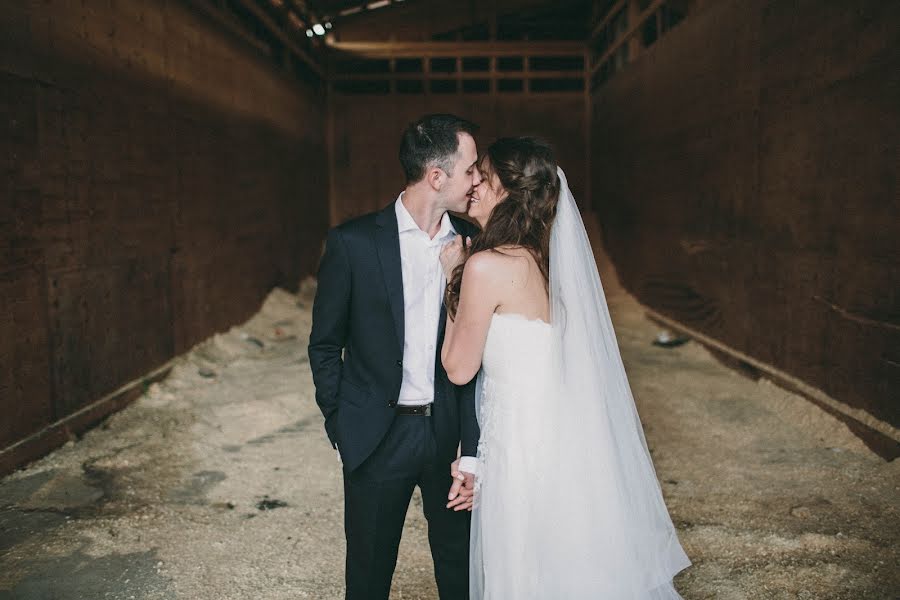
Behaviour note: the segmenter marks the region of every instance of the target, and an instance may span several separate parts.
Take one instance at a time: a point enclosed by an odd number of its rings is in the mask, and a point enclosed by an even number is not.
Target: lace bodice
[[[494,313],[490,326],[482,360],[485,378],[497,383],[528,386],[544,382],[550,373],[553,355],[552,328],[546,321],[529,319],[516,313]]]
[[[545,321],[528,319],[521,315],[510,313],[501,314],[495,313],[490,324],[482,361],[483,373],[479,404],[479,421],[481,432],[478,448],[478,458],[483,467],[488,467],[487,462],[498,464],[498,452],[527,436],[537,443],[541,435],[540,427],[551,404],[555,402],[554,355],[553,328]],[[480,478],[476,478],[476,492],[480,487]]]

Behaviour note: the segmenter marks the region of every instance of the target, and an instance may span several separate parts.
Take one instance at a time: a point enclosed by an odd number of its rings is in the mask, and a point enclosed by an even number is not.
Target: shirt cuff
[[[477,475],[478,465],[478,458],[471,456],[462,456],[459,460],[459,464],[458,466],[459,470],[473,475]]]

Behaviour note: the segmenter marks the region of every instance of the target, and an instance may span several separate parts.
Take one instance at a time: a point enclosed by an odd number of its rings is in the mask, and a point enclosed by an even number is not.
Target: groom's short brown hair
[[[409,124],[404,131],[401,140],[399,156],[408,184],[420,181],[423,177],[428,166],[437,166],[451,175],[459,145],[458,133],[466,133],[474,137],[478,129],[477,125],[460,117],[450,114],[428,114]]]

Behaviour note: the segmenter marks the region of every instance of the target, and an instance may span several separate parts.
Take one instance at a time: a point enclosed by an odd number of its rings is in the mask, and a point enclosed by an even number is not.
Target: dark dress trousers
[[[405,323],[400,244],[394,203],[383,210],[356,218],[329,231],[319,270],[308,353],[316,390],[316,400],[324,416],[327,436],[340,453],[344,470],[347,599],[352,600],[388,599],[405,514],[416,485],[421,490],[438,588],[442,600],[460,600],[468,597],[468,550],[469,512],[455,512],[445,507],[451,480],[448,470],[460,444],[463,455],[475,456],[479,432],[475,416],[474,381],[459,387],[450,382],[439,360],[447,314],[442,306],[436,348],[432,416],[398,415],[396,409],[402,379],[404,331],[417,323]],[[473,236],[478,230],[463,219],[451,217],[455,231],[464,236]]]

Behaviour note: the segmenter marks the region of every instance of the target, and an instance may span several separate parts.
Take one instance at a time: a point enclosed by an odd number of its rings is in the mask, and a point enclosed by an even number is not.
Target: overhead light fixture
[[[307,29],[306,32],[307,37],[312,38],[314,35],[314,33],[312,29]]]
[[[391,3],[391,0],[378,0],[380,1],[373,2],[366,5],[367,10],[375,10],[387,6]]]
[[[347,8],[338,12],[339,16],[347,16],[358,13],[362,11],[364,7],[362,6],[354,6],[356,7]]]
[[[325,28],[322,24],[318,23],[316,23],[315,25],[314,23],[312,30],[316,35],[323,36],[325,33]]]
[[[333,26],[331,22],[329,21],[330,22],[326,22],[324,25],[326,29],[331,29]]]

